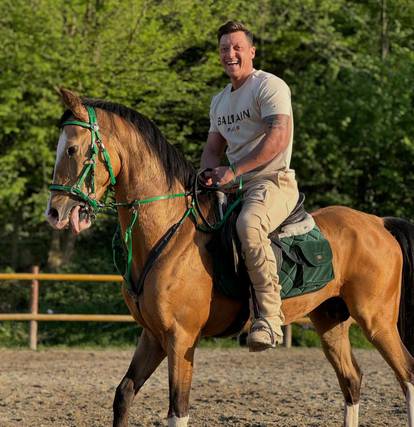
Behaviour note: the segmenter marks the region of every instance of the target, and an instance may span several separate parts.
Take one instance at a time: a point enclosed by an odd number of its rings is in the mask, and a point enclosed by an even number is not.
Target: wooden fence
[[[33,350],[37,350],[38,321],[81,321],[104,322],[135,322],[131,315],[92,314],[42,314],[38,312],[39,300],[39,281],[50,281],[92,282],[122,282],[123,278],[119,275],[74,274],[55,274],[39,273],[39,267],[34,266],[31,273],[0,273],[0,282],[5,280],[22,281],[31,281],[30,313],[0,313],[0,321],[29,321],[29,347]],[[284,346],[290,348],[292,339],[291,325],[284,326]],[[306,324],[311,323],[307,317],[294,322],[298,324]]]

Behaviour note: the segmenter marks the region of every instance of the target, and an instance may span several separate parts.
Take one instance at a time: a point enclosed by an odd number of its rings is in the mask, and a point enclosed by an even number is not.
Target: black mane
[[[132,125],[142,136],[143,141],[145,142],[150,150],[159,160],[164,169],[168,185],[171,189],[175,178],[187,189],[191,187],[195,174],[195,170],[191,164],[177,148],[169,144],[156,125],[148,118],[132,109],[117,103],[102,100],[82,98],[83,104],[91,107],[98,108],[117,115],[121,117]],[[59,125],[61,128],[62,123],[73,117],[73,113],[69,110],[65,111],[60,120]]]

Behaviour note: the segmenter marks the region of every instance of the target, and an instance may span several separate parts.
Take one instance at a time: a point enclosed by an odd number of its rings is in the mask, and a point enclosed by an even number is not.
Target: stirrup
[[[250,352],[258,352],[266,350],[270,348],[276,348],[277,344],[281,344],[282,342],[283,336],[281,336],[274,331],[269,322],[266,318],[262,317],[257,317],[254,321],[250,329],[249,334],[247,338],[247,343]],[[270,338],[270,342],[256,341],[251,341],[251,335],[256,331],[262,331],[268,334]],[[263,321],[266,325],[254,326],[259,321]]]

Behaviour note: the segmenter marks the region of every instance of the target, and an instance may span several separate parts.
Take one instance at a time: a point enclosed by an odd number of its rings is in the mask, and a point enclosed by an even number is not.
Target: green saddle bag
[[[303,235],[280,239],[283,255],[283,261],[279,273],[279,279],[282,287],[281,294],[282,298],[289,298],[318,290],[334,279],[334,274],[332,262],[332,251],[329,243],[324,237],[316,225],[311,231]]]

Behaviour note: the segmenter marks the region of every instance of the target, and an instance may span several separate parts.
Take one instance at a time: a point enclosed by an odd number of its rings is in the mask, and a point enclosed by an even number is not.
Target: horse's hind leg
[[[372,343],[377,348],[384,358],[394,371],[401,386],[406,399],[407,409],[408,413],[409,427],[414,427],[414,359],[405,347],[401,340],[397,329],[396,320],[392,320],[386,313],[382,313],[371,319],[367,322],[363,320],[358,319],[358,323],[360,323],[367,337]]]
[[[323,350],[327,358],[334,368],[345,400],[344,423],[344,427],[358,427],[358,422],[359,408],[360,390],[362,374],[356,361],[352,353],[349,338],[349,328],[351,323],[350,319],[343,321],[331,318],[323,306],[310,313],[310,317],[321,340]]]
[[[138,391],[159,365],[166,355],[159,342],[154,338],[150,332],[144,329],[139,340],[138,345],[126,374],[117,388],[113,405],[114,417],[113,427],[126,427],[128,423],[128,410],[134,398]]]

